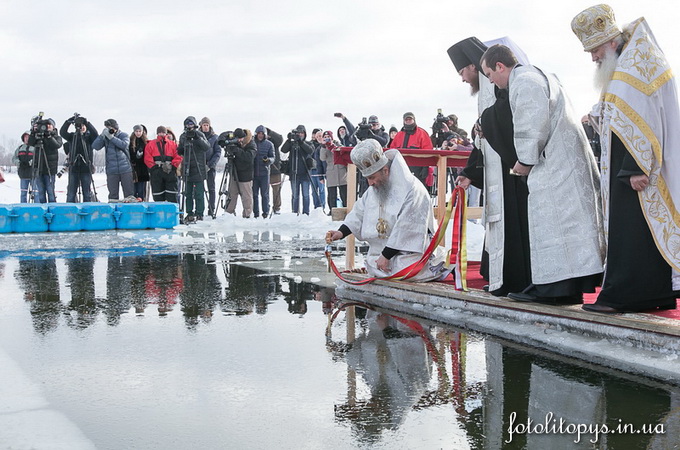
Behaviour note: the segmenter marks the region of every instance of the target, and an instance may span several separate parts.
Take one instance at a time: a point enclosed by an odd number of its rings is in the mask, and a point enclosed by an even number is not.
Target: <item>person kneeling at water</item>
[[[350,154],[352,161],[368,181],[369,187],[348,214],[343,224],[338,230],[331,230],[326,233],[326,241],[330,242],[341,239],[352,233],[357,239],[368,242],[369,250],[365,262],[368,273],[375,277],[384,277],[392,275],[420,260],[428,246],[435,231],[435,223],[428,193],[423,185],[410,171],[402,155],[395,149],[384,152],[380,144],[375,139],[367,139],[358,144]],[[429,281],[443,278],[451,271],[444,266],[444,248],[437,246],[428,260],[414,277],[409,278],[409,281]]]

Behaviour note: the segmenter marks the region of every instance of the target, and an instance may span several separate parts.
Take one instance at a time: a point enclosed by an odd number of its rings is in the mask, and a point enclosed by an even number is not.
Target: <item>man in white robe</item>
[[[603,272],[604,246],[601,211],[598,194],[599,179],[596,163],[579,119],[573,112],[560,83],[555,76],[545,74],[534,66],[520,66],[510,48],[502,45],[493,45],[482,56],[482,68],[488,79],[500,89],[507,89],[509,104],[506,117],[498,117],[501,121],[510,119],[511,128],[504,124],[504,129],[512,129],[508,145],[513,147],[518,160],[512,169],[517,176],[525,177],[528,190],[528,218],[531,272],[531,284],[521,292],[512,292],[507,296],[518,301],[580,303],[584,292],[594,292]],[[482,128],[486,136],[485,126],[483,117]]]
[[[602,92],[601,98],[591,114],[591,122],[599,128],[601,148],[602,195],[606,235],[608,239],[606,269],[602,289],[595,304],[582,306],[587,311],[607,313],[676,308],[676,299],[680,293],[680,172],[680,114],[674,76],[644,17],[636,20],[621,31],[616,23],[613,11],[609,5],[601,4],[582,11],[572,21],[572,29],[597,64],[596,81]]]
[[[342,226],[337,230],[328,231],[326,235],[327,242],[342,239],[352,233],[357,239],[368,242],[369,250],[365,260],[366,269],[372,277],[387,277],[396,273],[420,260],[429,244],[436,230],[433,212],[428,193],[423,185],[410,171],[402,155],[395,149],[383,152],[381,145],[375,139],[366,139],[356,146],[350,154],[352,160],[369,183],[369,187],[348,214]],[[438,246],[424,265],[409,281],[428,281],[442,279],[451,271],[444,267],[444,250]]]
[[[499,151],[491,146],[489,140],[481,137],[479,133],[475,132],[475,147],[471,153],[466,166],[455,181],[464,188],[473,185],[483,189],[485,194],[484,205],[485,242],[480,273],[489,282],[488,291],[495,296],[502,296],[525,289],[531,283],[531,271],[529,257],[528,231],[526,205],[527,201],[526,183],[516,177],[509,175],[509,170],[516,161],[516,154],[509,162],[507,158],[502,158]],[[494,85],[482,74],[480,59],[488,47],[475,37],[469,37],[458,42],[449,48],[447,52],[463,82],[470,84],[472,94],[477,95],[479,116],[497,101]],[[508,37],[494,40],[510,45],[512,41]],[[523,55],[523,62],[528,61]]]

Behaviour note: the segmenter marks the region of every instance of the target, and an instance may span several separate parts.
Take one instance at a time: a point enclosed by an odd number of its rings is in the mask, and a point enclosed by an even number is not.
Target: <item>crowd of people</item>
[[[436,280],[446,275],[441,254],[429,244],[435,231],[428,191],[433,184],[433,167],[409,167],[396,149],[442,149],[472,150],[466,166],[455,181],[465,189],[474,186],[484,191],[485,244],[481,267],[489,293],[522,302],[557,304],[582,304],[584,294],[602,286],[596,303],[583,305],[586,311],[609,313],[675,308],[680,290],[680,164],[678,154],[680,117],[674,76],[646,21],[641,18],[620,29],[610,6],[601,4],[583,10],[571,22],[572,29],[597,66],[595,83],[602,97],[583,121],[576,114],[558,77],[528,63],[524,54],[508,37],[484,43],[475,36],[460,40],[447,53],[461,78],[478,98],[479,119],[469,135],[458,127],[457,116],[438,113],[430,133],[419,127],[412,112],[403,113],[403,126],[386,131],[375,114],[355,125],[341,113],[334,114],[344,123],[336,132],[316,128],[308,135],[306,126],[299,125],[284,137],[261,124],[252,132],[241,128],[215,136],[208,118],[187,117],[179,141],[163,126],[156,128],[157,139],[147,142],[146,128],[138,124],[131,139],[109,118],[101,134],[81,116],[70,117],[57,134],[54,121],[40,117],[23,137],[16,156],[22,183],[22,200],[35,188],[38,202],[55,201],[53,184],[61,141],[69,158],[69,202],[79,188],[85,201],[90,197],[92,150],[105,149],[109,201],[117,201],[121,186],[124,198],[144,198],[146,180],[150,182],[154,201],[177,201],[179,192],[185,197],[187,221],[203,219],[205,182],[208,190],[208,215],[215,212],[215,172],[221,153],[226,154],[229,179],[225,212],[233,214],[240,198],[243,217],[280,214],[282,176],[290,177],[293,213],[310,215],[310,208],[333,208],[347,203],[347,163],[337,156],[340,147],[354,147],[349,157],[359,170],[360,197],[340,228],[326,232],[328,244],[351,234],[370,243],[366,263],[369,274],[379,278],[407,272],[414,281]],[[594,133],[598,135],[596,157],[592,147]]]
[[[315,127],[309,137],[305,125],[300,125],[284,136],[263,125],[256,126],[254,134],[248,128],[239,128],[219,134],[215,132],[208,116],[199,121],[192,115],[183,121],[183,131],[178,138],[168,126],[157,126],[154,140],[150,138],[146,125],[134,125],[131,134],[121,131],[116,119],[107,119],[101,132],[83,116],[77,114],[67,119],[58,131],[54,119],[37,116],[31,121],[31,129],[22,135],[22,144],[15,150],[14,159],[21,182],[20,202],[56,202],[55,178],[68,172],[67,202],[98,201],[93,178],[95,152],[103,150],[109,202],[164,201],[181,203],[183,212],[182,221],[188,223],[216,216],[219,199],[226,213],[235,214],[240,201],[243,217],[268,217],[281,213],[281,187],[287,177],[290,181],[293,213],[309,215],[311,207],[324,209],[331,216],[332,209],[347,204],[347,164],[339,155],[341,147],[352,147],[367,139],[375,139],[382,147],[431,148],[435,145],[443,148],[467,150],[471,147],[465,138],[449,129],[455,129],[455,114],[435,121],[431,138],[423,129],[415,127],[412,113],[407,113],[401,132],[392,126],[389,135],[374,114],[356,126],[341,113],[335,113],[344,123],[335,132]],[[65,168],[58,170],[61,148],[66,156]],[[360,176],[362,194],[367,186],[364,178]],[[218,172],[224,170],[218,193]],[[423,183],[434,184],[423,177]]]
[[[680,115],[674,79],[662,52],[643,17],[620,30],[610,6],[601,4],[582,11],[572,20],[572,29],[597,64],[596,79],[602,98],[584,122],[575,114],[565,91],[557,77],[525,62],[524,54],[507,36],[488,46],[475,37],[464,38],[447,50],[459,75],[478,97],[479,118],[472,132],[475,144],[466,166],[455,182],[464,188],[474,185],[483,189],[486,232],[481,274],[489,283],[486,288],[491,294],[519,301],[548,304],[583,304],[583,296],[601,286],[596,303],[582,305],[583,310],[607,314],[655,309],[676,309],[680,288],[680,185],[678,155]],[[430,244],[432,233],[431,210],[414,213],[426,193],[419,184],[412,184],[410,178],[428,176],[422,171],[403,171],[404,159],[383,151],[375,139],[355,146],[350,157],[368,179],[370,187],[339,229],[326,232],[327,244],[352,234],[370,244],[365,268],[372,277],[395,277],[407,273],[412,281],[437,280],[441,274],[440,260]],[[431,142],[417,126],[412,114],[405,113],[403,127],[389,147],[431,148]],[[599,131],[599,167],[583,122]]]

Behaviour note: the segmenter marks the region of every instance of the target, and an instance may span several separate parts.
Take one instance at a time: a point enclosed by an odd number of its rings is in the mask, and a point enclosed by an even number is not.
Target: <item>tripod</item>
[[[185,145],[187,150],[183,156],[181,176],[180,176],[178,181],[179,185],[179,189],[178,190],[180,198],[180,217],[184,219],[180,222],[183,223],[187,220],[184,216],[186,200],[186,191],[187,181],[189,173],[189,169],[191,156],[193,152],[193,145],[187,138]]]
[[[227,163],[226,161],[218,194],[217,204],[226,212],[231,202],[231,196],[229,189],[230,180],[233,179],[238,183],[238,177],[233,159],[235,159],[233,155],[227,152]],[[216,209],[213,213],[213,219],[216,218]]]
[[[86,201],[84,193],[85,186],[83,184],[83,179],[80,172],[75,172],[79,162],[85,166],[88,176],[91,189],[89,201],[93,201],[98,202],[98,200],[95,183],[92,174],[93,165],[90,159],[87,142],[83,133],[77,124],[73,140],[71,152],[69,159],[69,187],[67,195],[69,195],[72,183],[71,177],[75,177],[75,181],[77,184],[77,192],[76,196],[79,201]],[[78,142],[80,145],[80,151],[78,151]]]
[[[49,201],[47,192],[48,187],[44,180],[40,174],[41,165],[44,164],[47,170],[48,182],[49,184],[51,177],[47,156],[45,152],[43,138],[37,138],[36,141],[33,161],[31,182],[29,188],[29,203],[36,203],[36,190],[38,197],[38,202],[41,203],[40,187],[42,186],[45,197],[45,202]]]

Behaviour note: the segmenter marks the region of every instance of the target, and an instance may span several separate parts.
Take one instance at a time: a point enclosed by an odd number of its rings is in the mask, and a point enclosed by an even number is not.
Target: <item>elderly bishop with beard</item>
[[[645,19],[641,18],[625,27],[623,33],[617,26],[613,11],[609,5],[601,4],[582,11],[572,21],[572,29],[597,64],[596,83],[601,90],[601,101],[593,109],[590,120],[599,128],[602,150],[601,163],[603,208],[608,241],[606,267],[602,289],[595,304],[582,306],[584,310],[606,313],[675,308],[680,284],[680,218],[677,207],[680,203],[680,119],[675,82],[672,72]]]
[[[357,239],[368,242],[369,250],[365,260],[366,269],[371,276],[384,277],[392,275],[419,261],[427,248],[436,229],[428,193],[423,185],[410,171],[402,155],[395,149],[383,152],[381,145],[375,140],[368,139],[363,141],[352,150],[350,157],[369,183],[369,188],[354,206],[339,229],[328,231],[326,235],[326,242],[332,242],[353,234]],[[442,247],[437,247],[422,268],[407,281],[430,281],[444,278],[451,271],[444,267],[444,252]]]

